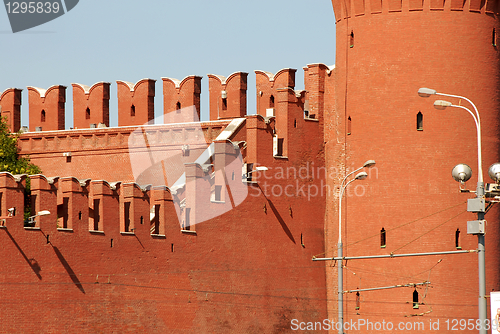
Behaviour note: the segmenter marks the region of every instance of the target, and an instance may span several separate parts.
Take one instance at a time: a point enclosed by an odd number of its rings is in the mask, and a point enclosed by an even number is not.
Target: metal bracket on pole
[[[468,221],[467,224],[467,234],[477,235],[480,234],[485,234],[486,220],[476,220],[472,221]]]
[[[467,202],[467,211],[470,212],[474,212],[476,213],[483,212],[484,214],[485,210],[485,199],[480,197],[476,198],[468,199]]]

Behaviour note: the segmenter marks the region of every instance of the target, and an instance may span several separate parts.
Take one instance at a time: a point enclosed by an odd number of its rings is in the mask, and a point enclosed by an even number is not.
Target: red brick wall
[[[76,330],[80,332],[119,331],[198,333],[232,333],[236,332],[279,333],[289,330],[292,319],[323,319],[327,318],[324,263],[310,261],[313,256],[324,252],[324,196],[319,193],[326,180],[317,174],[317,168],[323,166],[322,139],[314,136],[321,124],[316,121],[297,120],[287,159],[272,157],[273,122],[268,124],[259,116],[248,116],[248,120],[256,123],[235,133],[235,139],[255,143],[259,148],[248,147],[242,151],[246,162],[269,167],[268,171],[253,173],[253,184],[241,184],[249,189],[247,198],[236,208],[193,227],[195,233],[182,233],[169,191],[159,188],[143,191],[133,184],[116,184],[114,190],[109,182],[95,180],[82,184],[75,178],[60,178],[51,185],[45,177],[37,176],[36,189],[42,189],[52,197],[51,202],[44,201],[40,192],[38,211],[56,203],[53,196],[57,194],[57,204],[64,204],[60,197],[68,197],[67,217],[72,217],[72,229],[58,229],[57,209],[43,221],[40,230],[24,230],[21,220],[7,221],[7,229],[0,230],[0,236],[9,254],[0,278],[2,293],[9,306],[0,316],[0,330],[7,332],[21,329],[26,333]],[[36,162],[47,162],[52,168],[42,167],[58,174],[67,173],[55,156],[62,150],[47,143],[54,138],[59,146],[70,140],[82,143],[86,133],[92,133],[92,140],[118,132],[117,136],[129,128],[68,131],[24,134],[21,138],[21,148],[31,147],[31,155]],[[99,152],[99,147],[79,146],[89,163],[108,166],[104,168],[88,167],[87,172],[101,178],[108,176],[108,169],[116,173],[126,173],[125,164],[100,161],[100,156],[127,155],[109,141],[108,154]],[[170,206],[161,213],[162,235],[150,236],[149,211],[153,204]],[[90,217],[94,217],[93,199],[101,199],[99,211],[102,230],[89,233]],[[133,233],[123,233],[124,201],[132,201],[130,216],[133,220]],[[2,187],[2,179],[8,181],[11,188],[23,187],[7,176],[0,175],[0,190],[3,198],[10,198],[13,191]],[[18,314],[27,314],[37,309],[38,320],[28,322]],[[206,133],[214,130],[216,123],[201,123]],[[74,150],[70,165],[78,161],[78,150]],[[84,163],[74,170],[85,174]],[[235,182],[240,182],[241,174],[235,174]],[[228,121],[218,121],[225,127]],[[41,147],[51,147],[41,153]],[[144,224],[140,224],[140,216],[144,217]]]
[[[333,166],[341,173],[329,183],[334,187],[344,175],[369,159],[377,160],[376,170],[372,170],[368,180],[354,182],[344,199],[343,238],[345,256],[442,251],[455,250],[455,231],[459,228],[461,249],[477,249],[477,237],[466,234],[466,221],[474,219],[474,215],[467,213],[465,201],[474,194],[459,194],[457,183],[450,177],[451,170],[457,163],[467,163],[475,172],[467,187],[475,190],[477,173],[476,132],[473,120],[465,111],[457,109],[438,111],[433,108],[434,98],[423,99],[416,94],[419,87],[429,87],[441,92],[467,96],[475,102],[482,117],[483,133],[483,166],[486,182],[491,182],[486,176],[488,165],[500,160],[498,152],[499,125],[498,118],[499,58],[497,48],[492,45],[492,31],[500,29],[497,17],[484,12],[498,5],[482,7],[481,13],[470,13],[468,6],[458,11],[449,10],[455,3],[445,2],[444,10],[432,11],[429,3],[397,1],[383,3],[354,1],[347,18],[343,1],[332,1],[337,23],[337,33],[335,114],[327,114],[327,166]],[[356,311],[355,294],[346,294],[345,320],[364,318],[373,321],[418,321],[441,320],[441,333],[445,319],[478,319],[478,271],[476,254],[414,258],[348,261],[344,273],[344,289],[368,288],[419,282],[432,281],[432,289],[418,288],[423,305],[417,310],[412,307],[413,288],[361,292],[361,307]],[[486,236],[487,292],[499,289],[498,227],[489,223]],[[338,218],[336,195],[328,199],[328,249],[336,249]],[[329,294],[331,318],[337,317],[336,284],[331,284]],[[485,217],[490,222],[498,221],[499,211],[493,208]],[[380,231],[383,227],[387,232],[387,247],[380,248]],[[423,131],[417,131],[416,118],[420,111],[423,115]],[[336,268],[327,275],[327,280],[336,282]],[[351,116],[351,135],[347,134],[347,118]],[[459,104],[458,99],[441,98]]]

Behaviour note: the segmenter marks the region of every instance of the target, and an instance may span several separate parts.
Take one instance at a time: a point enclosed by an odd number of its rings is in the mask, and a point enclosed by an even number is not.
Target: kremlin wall
[[[29,87],[30,131],[21,133],[18,142],[21,154],[30,156],[32,162],[41,167],[43,174],[31,176],[0,173],[2,232],[5,250],[12,254],[2,267],[2,297],[8,310],[1,315],[1,332],[15,332],[22,326],[22,332],[87,332],[122,331],[170,333],[267,333],[287,331],[293,318],[327,318],[324,264],[311,262],[313,255],[324,252],[324,201],[327,189],[324,163],[323,118],[325,86],[332,86],[331,69],[315,63],[305,68],[306,90],[294,91],[295,69],[285,69],[275,74],[256,70],[259,111],[257,115],[246,115],[246,73],[235,73],[228,77],[209,75],[210,121],[199,122],[201,77],[191,76],[181,80],[163,78],[164,117],[153,124],[155,80],[145,79],[135,84],[117,80],[119,117],[119,127],[109,128],[110,83],[96,83],[91,87],[73,83],[74,129],[64,130],[66,86],[55,86],[45,89]],[[20,89],[9,89],[3,92],[0,104],[12,132],[19,130]],[[24,225],[22,213],[25,205],[30,206],[32,214],[47,209],[51,214],[36,217],[34,224]],[[172,175],[184,178],[184,185],[173,187]],[[26,183],[30,179],[30,203],[24,203]],[[135,174],[143,156],[149,162]],[[200,158],[213,147],[213,152],[200,164]],[[36,309],[37,321],[25,320]],[[257,166],[265,166],[267,171],[258,171]],[[8,215],[11,208],[15,208],[15,216]]]
[[[303,68],[305,90],[295,90],[296,69],[283,69],[275,74],[256,70],[256,110],[246,110],[248,74],[208,75],[209,121],[199,122],[202,77],[163,78],[163,120],[153,122],[156,80],[101,82],[88,86],[72,83],[74,129],[64,130],[66,86],[53,86],[47,89],[29,87],[29,127],[19,135],[19,151],[42,169],[43,175],[14,175],[0,172],[0,235],[5,255],[0,277],[4,310],[0,316],[0,332],[63,332],[254,333],[295,332],[291,326],[302,322],[301,333],[339,332],[316,324],[326,319],[337,320],[337,261],[312,261],[337,255],[339,185],[346,175],[372,158],[377,166],[366,170],[368,177],[349,186],[344,196],[341,221],[344,257],[471,250],[467,253],[408,258],[343,260],[344,292],[344,322],[393,323],[381,333],[408,331],[418,333],[456,333],[459,321],[478,321],[478,277],[477,236],[467,234],[467,222],[477,218],[467,211],[467,200],[475,194],[460,191],[450,172],[456,164],[465,163],[472,167],[474,177],[464,187],[474,191],[477,168],[476,129],[472,118],[462,109],[434,110],[434,97],[422,98],[416,93],[421,86],[472,99],[481,115],[485,183],[488,166],[500,160],[499,140],[500,64],[497,35],[500,30],[498,0],[358,0],[346,1],[332,0],[336,30],[336,65],[310,64]],[[489,291],[500,291],[500,212],[494,204],[486,213],[486,297],[489,311]],[[11,88],[1,94],[0,105],[12,132],[20,130],[21,89]],[[115,86],[118,100],[118,127],[109,127],[109,99]],[[34,212],[49,210],[50,214],[35,218],[36,223],[24,226],[21,213],[26,205]],[[345,328],[346,333],[375,333],[377,328]],[[29,204],[24,202],[27,179],[31,184]],[[464,99],[449,98],[456,105],[468,105]],[[332,42],[335,36],[325,36],[325,42]],[[478,329],[459,329],[464,334]]]

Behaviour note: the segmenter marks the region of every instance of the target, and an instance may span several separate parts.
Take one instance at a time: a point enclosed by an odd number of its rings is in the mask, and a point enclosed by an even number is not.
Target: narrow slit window
[[[41,113],[41,122],[45,122],[46,120],[46,114],[45,110],[42,110]]]
[[[417,116],[416,125],[417,131],[423,131],[423,114],[420,112],[418,112]]]
[[[270,96],[269,104],[269,108],[274,108],[275,104],[275,100],[273,95]]]
[[[360,309],[360,294],[358,290],[356,293],[356,304],[355,309],[358,310]]]
[[[298,127],[297,126],[297,122],[295,118],[294,120],[294,128]]]
[[[352,127],[351,128],[352,122],[350,115],[347,120],[347,135],[351,135]]]
[[[349,47],[352,48],[354,47],[354,34],[352,30],[349,37],[350,42],[349,43]]]
[[[419,307],[419,294],[417,290],[415,289],[413,293],[413,307],[414,309],[418,309]]]
[[[381,248],[385,248],[386,246],[386,231],[383,227],[380,232],[380,246]]]
[[[131,117],[135,117],[135,111],[136,113],[135,106],[136,105],[132,105],[131,107],[130,114]]]
[[[460,231],[458,227],[457,230],[455,232],[455,246],[457,249],[461,249],[460,242],[459,243],[460,235]]]
[[[86,111],[85,118],[88,119],[90,119],[90,110],[87,106]]]
[[[176,110],[180,110],[181,108],[181,104],[182,103],[178,102],[176,104]]]
[[[496,43],[497,39],[497,33],[495,28],[493,28],[492,35],[492,44],[495,48],[497,45]]]

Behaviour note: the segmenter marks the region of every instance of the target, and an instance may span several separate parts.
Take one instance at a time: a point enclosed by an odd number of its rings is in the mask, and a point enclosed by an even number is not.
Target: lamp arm
[[[348,177],[353,174],[364,168],[364,166],[362,166],[346,175],[342,181],[340,185],[342,188],[342,186]]]
[[[481,127],[479,117],[477,120],[476,118],[470,109],[467,108],[459,105],[453,105],[452,103],[451,107],[454,107],[466,110],[467,111],[472,115],[475,121],[477,133],[477,137],[478,157],[478,182],[483,182],[482,158],[481,134]],[[474,106],[472,103],[471,104]]]
[[[473,106],[476,115],[472,114],[472,115],[476,121],[480,128],[481,121],[480,123],[480,118],[479,113],[476,106],[475,105],[471,100],[463,96],[449,94],[441,93],[436,92],[436,95],[444,96],[462,99],[463,99],[470,103],[469,104]]]

